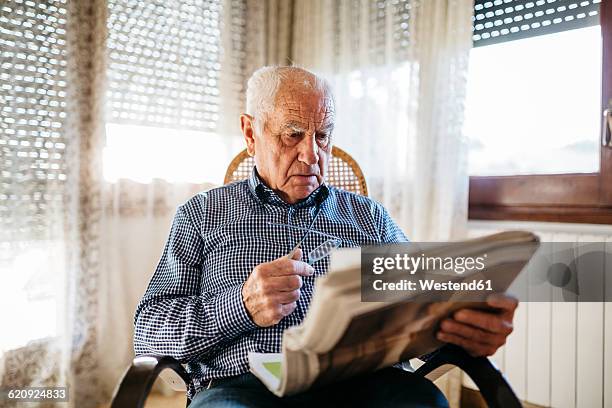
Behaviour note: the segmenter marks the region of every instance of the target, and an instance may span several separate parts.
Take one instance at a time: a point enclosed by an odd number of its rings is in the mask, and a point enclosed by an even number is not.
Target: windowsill
[[[512,206],[490,205],[474,205],[470,204],[468,214],[468,220],[531,221],[569,223],[604,224],[612,224],[612,207],[547,206]]]
[[[468,231],[482,231],[483,234],[488,233],[494,233],[503,230],[525,230],[536,231],[544,233],[559,234],[580,235],[584,234],[591,235],[601,235],[612,236],[612,225],[608,224],[563,223],[559,222],[518,221],[500,220],[469,220],[467,224]]]

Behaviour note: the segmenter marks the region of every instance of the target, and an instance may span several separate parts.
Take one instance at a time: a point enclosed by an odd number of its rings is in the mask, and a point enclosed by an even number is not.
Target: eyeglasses
[[[312,266],[316,262],[324,258],[330,254],[332,250],[337,248],[341,245],[341,240],[337,239],[329,239],[308,253],[308,264]]]
[[[305,233],[286,257],[292,257],[294,253],[302,244],[309,233],[313,233],[327,237],[328,239],[307,254],[308,264],[312,266],[313,264],[329,255],[333,249],[338,248],[341,244],[342,240],[339,238],[332,235],[317,231],[312,229],[314,222],[314,218],[308,228],[299,227],[287,224],[268,222],[269,225],[285,227],[301,231],[305,231]]]

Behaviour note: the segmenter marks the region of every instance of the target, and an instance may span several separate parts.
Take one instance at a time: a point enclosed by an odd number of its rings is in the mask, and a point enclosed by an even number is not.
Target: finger
[[[281,306],[281,313],[283,317],[288,315],[292,313],[296,308],[297,307],[297,303],[295,302],[291,302],[293,303],[283,304]]]
[[[450,334],[457,335],[466,339],[493,346],[499,347],[505,343],[505,336],[500,334],[496,334],[485,331],[475,327],[457,322],[451,319],[446,319],[441,323],[440,327],[443,332]]]
[[[267,293],[276,292],[285,292],[300,289],[303,285],[302,277],[298,275],[286,275],[284,276],[275,276],[268,279],[267,284]]]
[[[504,293],[497,293],[490,295],[487,299],[487,304],[492,307],[499,309],[503,311],[513,311],[517,308],[518,304],[518,300],[514,297]]]
[[[280,264],[283,265],[279,268],[277,276],[289,275],[293,275],[310,276],[314,274],[314,268],[310,265],[306,263],[301,261],[291,260],[286,260]]]
[[[454,314],[453,318],[459,322],[464,323],[489,332],[507,335],[512,332],[512,322],[504,315],[491,313],[470,309],[462,309]]]
[[[303,276],[311,276],[313,275],[315,271],[313,267],[305,262],[292,260],[293,261],[289,261],[292,263],[293,270],[295,274]]]
[[[278,303],[283,304],[289,304],[295,302],[299,299],[300,295],[300,290],[292,290],[294,291],[282,292],[278,292],[275,297],[275,299]]]
[[[483,344],[478,342],[466,339],[460,336],[448,333],[442,332],[438,332],[436,337],[442,342],[454,344],[463,348],[471,355],[475,357],[485,356],[489,356],[495,354],[496,348],[490,345]]]
[[[302,255],[303,255],[302,251],[300,247],[299,247],[295,249],[289,254],[289,259],[295,260],[298,261],[302,259]]]
[[[301,261],[292,260],[284,258],[281,258],[270,263],[268,267],[266,272],[268,276],[281,276],[292,275],[311,276],[314,272],[314,268],[306,263]]]

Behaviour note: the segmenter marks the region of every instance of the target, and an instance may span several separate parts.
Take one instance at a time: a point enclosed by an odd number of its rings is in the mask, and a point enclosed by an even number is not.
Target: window
[[[66,137],[65,133],[66,81],[66,0],[11,0],[0,3],[0,275],[2,279],[0,287],[0,326],[4,329],[0,340],[0,352],[19,347],[31,340],[53,336],[57,333],[59,301],[64,258],[62,225],[54,222],[64,211],[63,198],[66,178],[65,159]],[[25,320],[35,322],[23,330],[13,330],[9,328],[22,327]],[[19,309],[19,315],[8,312]]]
[[[569,173],[590,173],[599,171],[599,153],[601,70],[601,34],[598,26],[590,27],[475,48],[471,51],[467,98],[465,131],[470,143],[469,175],[482,176]]]
[[[236,109],[240,108],[243,100],[244,62],[244,34],[246,6],[244,0],[185,0],[170,8],[162,2],[142,2],[127,0],[108,0],[108,45],[109,55],[107,109],[107,142],[104,154],[104,170],[106,179],[128,178],[143,182],[156,178],[168,180],[193,182],[212,181],[222,182],[225,169],[230,160],[231,140],[230,127],[225,126],[224,118],[231,118],[234,131],[239,132]],[[203,152],[215,151],[214,159],[209,160],[210,155]]]
[[[502,219],[602,223],[612,223],[612,149],[602,145],[602,112],[612,98],[611,69],[612,26],[609,2],[548,0],[528,1],[497,0],[493,1],[475,1],[474,47],[471,52],[466,109],[465,132],[470,144],[470,200],[469,215],[471,219]]]

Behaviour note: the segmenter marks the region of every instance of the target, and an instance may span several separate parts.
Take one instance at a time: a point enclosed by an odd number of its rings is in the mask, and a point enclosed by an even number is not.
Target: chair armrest
[[[144,407],[145,402],[156,379],[162,370],[167,369],[173,370],[185,383],[187,387],[190,382],[190,378],[188,374],[181,364],[175,359],[168,356],[146,355],[140,355],[133,360],[132,365],[128,368],[116,390],[112,399],[111,408],[140,408]]]
[[[423,365],[416,370],[416,373],[425,376],[443,365],[450,364],[458,367],[464,371],[472,379],[479,389],[488,406],[495,408],[518,408],[522,406],[519,400],[506,380],[501,372],[485,357],[472,357],[463,349],[457,346],[447,344],[431,355]]]

